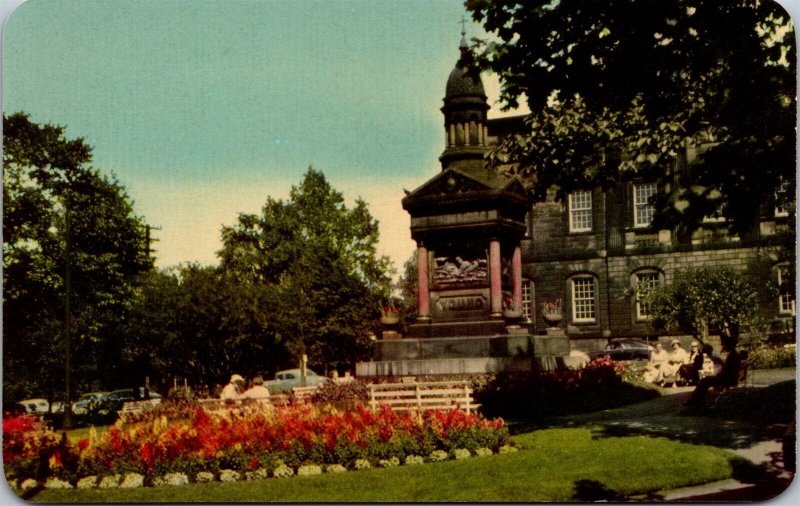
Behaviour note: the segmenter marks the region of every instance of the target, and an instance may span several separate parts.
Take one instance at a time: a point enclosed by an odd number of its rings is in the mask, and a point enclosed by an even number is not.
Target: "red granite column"
[[[418,313],[417,320],[423,322],[430,321],[429,292],[429,276],[428,253],[427,249],[422,243],[418,243],[417,254],[418,276]]]
[[[518,244],[514,249],[512,260],[512,278],[513,300],[514,308],[518,311],[522,311],[522,271],[521,252],[521,248]]]
[[[501,260],[500,243],[497,239],[493,239],[490,243],[490,283],[491,311],[490,316],[493,318],[502,318],[502,303],[501,280]]]

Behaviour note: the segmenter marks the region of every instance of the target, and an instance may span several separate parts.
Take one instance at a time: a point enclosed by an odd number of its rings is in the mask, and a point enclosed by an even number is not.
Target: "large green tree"
[[[133,212],[131,202],[120,183],[91,167],[91,149],[83,139],[66,139],[63,126],[34,124],[25,113],[3,116],[3,356],[4,398],[10,400],[29,395],[51,395],[64,389],[65,367],[66,273],[70,272],[70,314],[72,318],[72,370],[75,386],[86,388],[112,381],[109,365],[120,361],[117,332],[129,311],[135,277],[151,268],[152,262],[148,255],[144,221]]]
[[[491,36],[488,40],[476,41],[475,68],[489,68],[500,76],[503,100],[510,107],[525,99],[533,112],[522,131],[504,140],[493,155],[495,162],[515,161],[505,168],[525,177],[533,201],[542,201],[553,188],[560,200],[577,187],[614,185],[627,174],[661,176],[667,193],[658,203],[657,225],[677,227],[679,234],[690,233],[703,217],[719,213],[728,218],[731,230],[741,234],[751,231],[760,214],[759,206],[778,195],[778,205],[793,205],[795,190],[795,122],[796,97],[794,28],[788,14],[772,0],[466,0],[466,6]],[[672,170],[688,139],[702,140],[706,149],[699,163],[676,179]]]
[[[377,254],[378,224],[371,216],[364,201],[359,198],[351,209],[346,206],[342,195],[331,186],[322,173],[310,168],[298,186],[293,186],[287,200],[268,199],[260,215],[242,214],[234,226],[223,228],[223,248],[220,252],[222,275],[245,285],[260,286],[267,290],[266,299],[269,303],[261,307],[267,318],[266,327],[294,358],[306,353],[311,364],[323,370],[338,366],[351,367],[355,361],[366,356],[371,335],[377,330],[375,324],[382,303],[388,299],[390,288],[390,261]]]

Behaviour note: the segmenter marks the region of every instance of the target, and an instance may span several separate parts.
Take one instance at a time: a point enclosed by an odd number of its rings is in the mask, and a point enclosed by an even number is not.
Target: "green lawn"
[[[375,469],[341,474],[229,483],[192,484],[187,486],[131,489],[44,490],[30,499],[36,502],[77,503],[108,502],[116,503],[139,502],[438,502],[442,501],[477,502],[529,502],[586,500],[619,497],[723,479],[732,476],[731,454],[717,448],[685,444],[660,438],[636,437],[602,437],[588,429],[550,429],[514,436],[514,440],[521,449],[518,453],[389,469]]]

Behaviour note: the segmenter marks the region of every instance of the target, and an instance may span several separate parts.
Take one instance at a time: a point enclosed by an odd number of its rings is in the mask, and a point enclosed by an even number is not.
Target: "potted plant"
[[[381,316],[380,320],[383,325],[396,325],[399,321],[400,317],[399,313],[399,309],[394,302],[390,302],[382,308],[381,311]]]
[[[516,307],[516,305],[511,297],[507,296],[503,298],[503,314],[506,319],[515,321],[520,319],[522,316],[522,310]]]
[[[558,299],[554,302],[546,302],[542,304],[542,313],[543,317],[550,327],[557,327],[563,317],[561,299]]]

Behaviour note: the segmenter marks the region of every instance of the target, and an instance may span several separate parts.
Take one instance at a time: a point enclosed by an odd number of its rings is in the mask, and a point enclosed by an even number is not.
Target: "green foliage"
[[[72,373],[76,387],[88,389],[113,377],[118,381],[135,375],[135,368],[123,358],[124,340],[118,339],[118,332],[129,313],[137,276],[151,268],[144,221],[134,214],[131,201],[118,181],[90,167],[91,147],[82,139],[67,140],[64,127],[34,124],[25,113],[3,116],[3,207],[3,340],[4,400],[17,400],[25,396],[53,394],[63,390],[67,267],[70,273],[70,313],[72,317]]]
[[[366,401],[370,398],[366,384],[359,380],[353,380],[351,381],[328,381],[317,387],[312,397],[313,403],[328,402],[357,401]]]
[[[761,344],[750,349],[749,360],[753,369],[768,369],[796,367],[796,348],[789,348],[782,346],[776,346]]]
[[[537,420],[547,417],[587,412],[615,407],[641,401],[657,395],[655,391],[640,388],[621,380],[625,369],[610,361],[594,362],[584,369],[547,372],[517,373],[501,373],[496,375],[482,388],[475,392],[476,401],[480,403],[482,412],[488,417],[501,417],[513,419]]]
[[[644,296],[644,301],[650,309],[654,326],[669,329],[679,329],[697,336],[700,334],[702,322],[721,330],[727,328],[731,338],[738,340],[738,329],[753,317],[758,307],[758,293],[752,282],[743,274],[729,267],[697,267],[677,271],[672,282]]]
[[[222,276],[237,280],[239,287],[258,286],[270,303],[265,330],[284,346],[288,353],[296,357],[304,353],[308,355],[310,364],[325,369],[342,363],[352,368],[353,362],[368,353],[369,335],[377,331],[376,323],[381,302],[388,299],[390,284],[388,258],[377,256],[378,224],[371,216],[364,201],[359,199],[351,209],[347,207],[341,194],[333,189],[321,172],[309,168],[299,186],[292,187],[288,201],[268,199],[260,215],[240,215],[235,226],[223,228],[223,248],[220,254]]]
[[[661,0],[563,0],[555,3],[550,0],[469,0],[465,3],[475,21],[481,22],[491,38],[475,41],[475,69],[488,68],[500,75],[503,101],[512,107],[525,98],[533,113],[521,132],[502,141],[492,156],[498,166],[510,160],[519,164],[504,167],[525,177],[533,201],[543,200],[552,187],[561,199],[574,189],[589,186],[609,187],[618,183],[624,175],[661,177],[670,186],[658,203],[657,226],[676,227],[680,236],[692,232],[703,218],[721,210],[735,233],[747,233],[761,214],[759,206],[771,202],[784,182],[789,192],[780,193],[779,204],[792,204],[795,191],[795,61],[794,27],[786,11],[775,1]],[[672,170],[685,151],[686,139],[695,139],[706,147],[699,164],[675,179]]]

